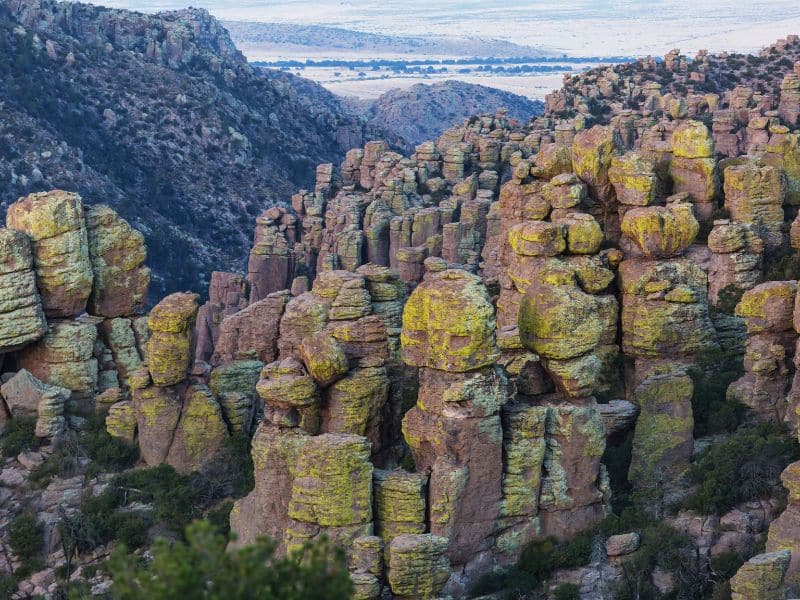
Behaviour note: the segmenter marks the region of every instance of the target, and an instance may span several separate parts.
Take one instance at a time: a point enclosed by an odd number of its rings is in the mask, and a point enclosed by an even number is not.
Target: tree
[[[217,533],[208,521],[197,521],[186,528],[186,543],[158,539],[151,548],[152,559],[148,564],[122,547],[116,550],[109,563],[114,583],[112,593],[115,600],[171,600],[175,598],[186,598],[212,600],[253,600],[258,599],[281,600],[345,600],[352,596],[352,588],[343,551],[330,546],[327,542],[307,543],[288,557],[279,558],[275,556],[276,543],[261,537],[255,544],[227,552],[227,538]]]

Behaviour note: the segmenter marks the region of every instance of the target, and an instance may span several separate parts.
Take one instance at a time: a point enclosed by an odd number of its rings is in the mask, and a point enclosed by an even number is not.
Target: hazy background
[[[699,49],[749,51],[755,50],[789,33],[800,32],[800,6],[796,1],[780,0],[730,1],[708,0],[694,2],[669,0],[631,1],[619,0],[564,2],[497,0],[358,0],[250,0],[240,1],[218,0],[190,0],[193,6],[205,8],[221,19],[311,24],[343,27],[367,32],[397,35],[416,35],[425,34],[488,37],[511,41],[519,44],[543,46],[573,55],[660,54],[674,46],[691,53]],[[185,7],[189,0],[159,0],[142,3],[128,0],[108,0],[97,4],[150,11]]]

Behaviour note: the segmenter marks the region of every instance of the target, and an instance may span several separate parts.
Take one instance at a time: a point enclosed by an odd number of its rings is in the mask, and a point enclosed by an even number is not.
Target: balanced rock
[[[196,294],[188,293],[175,293],[163,299],[152,309],[148,321],[151,334],[147,344],[147,354],[148,368],[154,384],[160,386],[168,386],[178,383],[184,379],[188,370],[192,354],[192,337],[195,319],[198,308]]]
[[[634,208],[626,212],[622,222],[622,233],[634,243],[641,254],[649,258],[670,258],[682,254],[694,241],[699,231],[699,225],[694,216],[692,206],[687,203],[673,203],[666,207],[650,207]]]
[[[446,555],[448,539],[430,534],[404,534],[394,538],[388,546],[387,558],[388,568],[387,572],[389,585],[394,596],[403,599],[431,599],[438,598],[450,575],[450,564]]]
[[[13,418],[26,417],[32,417],[36,419],[35,433],[37,437],[56,437],[65,431],[66,423],[64,414],[67,403],[70,397],[70,390],[64,388],[43,383],[26,370],[22,369],[0,386],[0,392],[5,403]]]

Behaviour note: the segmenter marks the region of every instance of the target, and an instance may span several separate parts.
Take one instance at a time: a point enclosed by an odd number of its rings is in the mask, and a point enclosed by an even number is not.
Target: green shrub
[[[37,558],[42,552],[44,545],[44,531],[43,524],[37,520],[34,514],[29,512],[24,512],[15,518],[11,523],[9,527],[9,542],[16,556],[22,560],[28,560]]]
[[[800,447],[795,439],[775,425],[763,424],[753,428],[741,429],[726,440],[704,450],[691,466],[687,474],[688,481],[698,487],[680,504],[684,508],[703,514],[724,514],[736,505],[742,502],[768,497],[773,488],[779,484],[780,474],[788,464],[800,458]]]
[[[699,437],[713,433],[736,430],[747,411],[746,407],[740,403],[727,400],[727,390],[729,385],[740,377],[743,372],[741,356],[733,352],[716,349],[708,351],[696,357],[695,364],[688,372],[693,382],[692,406],[694,419],[694,436]]]
[[[269,598],[275,600],[342,600],[352,597],[352,587],[343,551],[333,548],[324,541],[305,545],[290,557],[276,558],[274,543],[262,538],[254,544],[231,552],[225,551],[229,538],[215,533],[213,526],[206,521],[200,521],[188,527],[185,535],[187,542],[170,543],[162,538],[151,547],[152,561],[144,567],[138,557],[128,554],[124,548],[117,548],[109,562],[113,581],[112,595],[118,600],[171,600],[175,598],[198,598],[235,600],[255,598]]]
[[[35,429],[36,419],[32,417],[17,417],[10,419],[7,423],[0,448],[4,457],[14,457],[23,451],[36,449],[40,447],[41,441],[35,435]]]
[[[233,502],[228,500],[209,511],[206,518],[214,528],[216,532],[222,535],[229,535],[230,531],[230,513],[233,507]]]
[[[777,252],[765,256],[764,269],[764,281],[787,281],[800,279],[800,258],[789,251]]]
[[[78,471],[78,464],[76,448],[68,440],[62,440],[56,444],[54,450],[43,462],[32,469],[28,477],[28,482],[34,487],[39,488],[44,487],[49,483],[52,478],[57,476],[65,478],[75,476]]]
[[[745,291],[741,288],[732,284],[721,289],[718,293],[718,299],[716,309],[719,311],[729,315],[734,315],[735,308]]]
[[[254,487],[253,463],[250,451],[250,437],[240,432],[234,434],[226,439],[217,455],[211,460],[205,463],[201,469],[191,477],[191,485],[196,490],[198,499],[205,505],[209,505],[223,498],[231,496],[238,498],[247,495]]]
[[[94,463],[93,470],[102,471],[120,471],[134,466],[138,460],[139,456],[138,447],[118,438],[111,436],[105,428],[105,420],[103,415],[98,414],[88,419],[87,426],[81,438],[81,443],[88,456]]]
[[[555,600],[580,600],[581,596],[579,586],[573,583],[562,583],[554,589],[554,596]]]

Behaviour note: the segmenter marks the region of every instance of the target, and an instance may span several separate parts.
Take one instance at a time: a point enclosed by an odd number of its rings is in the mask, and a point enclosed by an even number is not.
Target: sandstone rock
[[[641,153],[637,152],[629,152],[624,155],[612,157],[608,173],[609,180],[613,186],[620,206],[621,218],[628,207],[633,206],[650,206],[656,199],[659,188],[659,182],[653,161]]]
[[[431,599],[439,597],[441,591],[450,575],[450,564],[446,555],[448,540],[442,537],[430,534],[404,534],[394,538],[388,547],[388,565],[387,578],[392,592],[397,598],[418,599]]]
[[[565,238],[565,227],[558,223],[552,223],[541,221],[531,221],[512,227],[508,233],[508,240],[514,252],[522,256],[555,256],[563,252],[567,246]]]
[[[66,421],[64,416],[66,404],[70,397],[70,390],[63,388],[43,383],[23,368],[0,386],[0,392],[7,408],[13,418],[26,417],[36,418],[35,433],[37,437],[45,437],[52,438],[64,433],[66,426]]]
[[[374,474],[374,493],[375,519],[377,532],[386,544],[399,535],[404,534],[420,534],[425,532],[426,526],[426,488],[427,480],[423,475],[399,470],[390,471],[376,470]]]
[[[618,399],[604,404],[598,404],[598,409],[601,415],[607,438],[627,431],[632,427],[635,422],[640,410],[639,406],[630,401]]]
[[[687,158],[691,159],[702,158],[711,158],[714,154],[714,147],[713,138],[707,126],[702,122],[691,120],[680,121],[680,123],[673,133],[672,138],[672,149],[674,156],[681,158]]]
[[[93,410],[91,404],[97,388],[98,378],[98,364],[93,355],[94,346],[97,339],[97,329],[95,325],[76,321],[51,321],[45,337],[35,345],[27,347],[19,353],[17,360],[19,366],[27,370],[42,382],[67,389],[72,392],[72,400],[76,403],[81,403],[81,407],[71,407],[77,412]]]
[[[211,373],[209,380],[209,386],[213,394],[219,403],[224,419],[231,432],[243,432],[249,436],[253,427],[253,422],[257,407],[257,398],[256,386],[264,363],[257,360],[237,360],[215,368]]]
[[[622,222],[622,231],[629,239],[635,243],[638,250],[645,256],[649,258],[670,258],[682,254],[693,242],[699,231],[699,225],[693,214],[691,205],[684,203],[670,205],[666,207],[653,207],[635,208],[626,212]]]
[[[204,385],[194,384],[187,389],[184,397],[179,420],[174,432],[165,461],[172,466],[180,473],[187,473],[197,470],[206,462],[213,458],[229,435],[219,403],[215,399],[210,389]]]
[[[174,435],[180,419],[186,388],[183,383],[176,386],[165,387],[151,386],[133,389],[133,405],[137,421],[138,439],[142,459],[150,466],[155,466],[165,462],[170,451]]]
[[[748,333],[753,334],[765,332],[779,332],[792,330],[797,285],[796,281],[770,281],[759,285],[749,290],[743,294],[735,310],[736,315],[746,319]]]
[[[149,317],[148,324],[151,334],[147,344],[147,360],[151,378],[156,385],[165,386],[173,385],[183,380],[188,370],[192,354],[192,342],[194,323],[198,307],[196,294],[186,293],[175,293],[163,299],[152,310]]]
[[[235,314],[247,306],[248,288],[248,282],[242,275],[235,273],[212,271],[209,289],[209,300],[199,308],[196,320],[195,349],[195,362],[210,363],[220,336],[220,326],[223,320]]]
[[[102,322],[101,329],[104,339],[111,352],[119,382],[124,388],[128,388],[130,376],[142,366],[142,360],[140,346],[137,341],[133,323],[130,319],[122,318],[115,318]]]
[[[150,279],[150,271],[144,264],[146,257],[146,249],[143,235],[134,229],[112,209],[105,205],[95,205],[86,209],[86,220],[89,255],[94,276],[92,293],[89,299],[89,310],[93,314],[112,318],[139,314],[144,311]]]
[[[137,423],[135,409],[132,401],[121,401],[110,406],[106,419],[106,429],[110,436],[122,439],[132,444],[134,443]]]
[[[6,352],[15,350],[42,337],[46,330],[46,324],[36,286],[33,257],[30,240],[24,233],[2,228],[0,232],[0,351]]]
[[[476,276],[457,270],[448,270],[427,279],[415,289],[407,301],[403,314],[403,328],[401,336],[403,347],[403,360],[411,366],[423,366],[455,372],[468,371],[494,362],[498,356],[495,341],[495,325],[494,311],[484,287]]]
[[[284,290],[272,294],[225,318],[220,324],[218,337],[211,360],[212,365],[220,365],[241,357],[250,351],[254,351],[258,359],[265,363],[274,361],[278,355],[279,327],[289,296]]]
[[[640,542],[640,538],[639,534],[635,532],[630,532],[632,533],[613,535],[606,540],[606,552],[609,557],[625,556],[634,552],[639,548]]]
[[[596,254],[600,248],[603,240],[603,232],[595,218],[590,215],[579,213],[574,213],[568,216],[554,220],[565,227],[565,233],[567,250],[570,254],[587,255]]]
[[[25,233],[31,238],[36,276],[36,281],[45,314],[49,317],[71,317],[83,312],[92,289],[92,273],[82,199],[77,194],[60,191],[32,194],[15,202],[7,209],[7,224],[9,228]]]
[[[747,561],[737,572],[731,580],[731,594],[732,600],[781,600],[786,597],[786,590],[783,584],[791,554],[788,550],[759,554]]]

